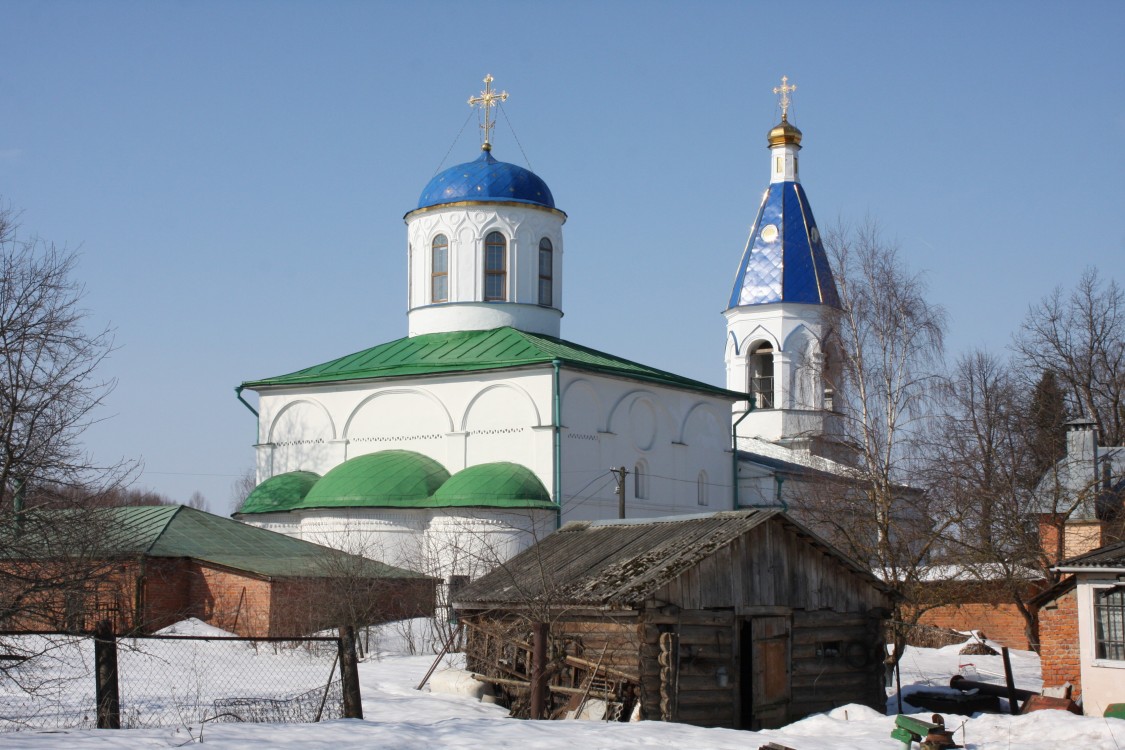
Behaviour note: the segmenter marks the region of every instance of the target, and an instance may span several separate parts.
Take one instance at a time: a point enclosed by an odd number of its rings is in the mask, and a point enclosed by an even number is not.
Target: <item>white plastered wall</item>
[[[732,470],[728,418],[731,402],[719,397],[652,384],[564,370],[561,381],[561,459],[562,521],[616,518],[618,513],[616,482],[607,470],[623,466],[631,473],[626,480],[626,516],[636,518],[731,509],[732,497],[730,487]],[[634,471],[639,462],[646,468],[646,490],[638,497]],[[699,478],[704,473],[705,505],[699,505]]]
[[[509,460],[532,470],[554,498],[553,368],[533,370],[467,374],[388,382],[266,390],[260,396],[259,482],[283,471],[307,470],[323,475],[347,459],[376,451],[399,449],[415,451],[438,461],[452,474],[470,465]],[[617,495],[607,469],[623,465],[632,473],[640,462],[646,467],[646,492],[638,498],[634,475],[627,482],[627,516],[636,518],[731,509],[730,400],[708,394],[563,368],[560,376],[562,521],[617,517]],[[485,559],[484,546],[507,557],[530,545],[556,526],[555,511],[424,510],[420,509],[313,509],[244,518],[248,522],[346,550],[375,555],[388,562],[439,561],[429,567],[447,574],[474,575],[471,561]],[[309,441],[317,435],[307,451],[292,449]],[[705,504],[699,504],[701,477]]]
[[[566,218],[561,212],[531,205],[482,203],[441,207],[413,213],[408,216],[408,336],[445,331],[485,330],[503,326],[559,337],[562,312],[563,224]],[[507,277],[506,300],[502,302],[484,302],[484,240],[491,231],[498,231],[507,238]],[[432,298],[432,242],[439,233],[448,238],[448,300],[435,305]],[[552,297],[550,306],[539,306],[539,243],[545,237],[553,244]]]
[[[824,327],[822,306],[788,303],[733,307],[724,313],[727,320],[727,337],[725,350],[726,388],[745,393],[749,388],[749,356],[759,344],[768,343],[773,347],[775,408],[757,410],[739,424],[739,435],[777,441],[808,435],[822,434],[826,431],[824,392],[820,377],[821,355],[820,340]],[[731,418],[737,420],[747,409],[747,401],[735,403]]]
[[[1125,661],[1096,659],[1094,596],[1095,589],[1119,585],[1115,576],[1104,574],[1080,575],[1077,592],[1083,712],[1089,716],[1102,716],[1108,704],[1125,702]]]

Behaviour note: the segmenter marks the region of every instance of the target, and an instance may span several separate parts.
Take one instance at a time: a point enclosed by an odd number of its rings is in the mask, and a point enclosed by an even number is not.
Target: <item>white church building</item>
[[[474,577],[570,520],[618,518],[620,482],[613,468],[625,467],[624,514],[632,519],[786,503],[796,490],[784,480],[846,469],[833,461],[834,414],[823,384],[825,311],[839,305],[832,274],[797,169],[802,133],[787,121],[789,85],[782,79],[782,122],[768,133],[770,180],[739,265],[727,315],[726,386],[719,387],[640,364],[562,339],[565,214],[540,176],[492,156],[490,110],[508,95],[492,90],[490,75],[477,102],[484,112],[484,142],[478,159],[441,171],[422,190],[418,204],[407,214],[407,336],[288,374],[246,381],[236,390],[258,393],[257,481],[235,517],[251,524],[447,577]]]

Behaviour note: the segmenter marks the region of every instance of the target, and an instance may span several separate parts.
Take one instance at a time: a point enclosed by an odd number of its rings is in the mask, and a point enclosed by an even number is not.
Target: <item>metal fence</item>
[[[349,636],[273,639],[212,636],[79,636],[49,633],[0,634],[0,732],[41,729],[112,727],[199,727],[210,721],[264,722],[312,722],[355,715],[358,708],[358,680],[354,678],[354,645]],[[342,674],[351,690],[346,710]]]

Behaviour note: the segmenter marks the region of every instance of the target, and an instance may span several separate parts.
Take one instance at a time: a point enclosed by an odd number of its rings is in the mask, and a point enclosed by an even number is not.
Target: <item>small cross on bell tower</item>
[[[468,105],[473,106],[479,106],[484,112],[484,123],[480,126],[484,132],[484,138],[481,150],[491,151],[490,133],[495,124],[491,118],[491,109],[507,99],[509,95],[506,91],[496,92],[492,90],[491,85],[494,79],[491,74],[487,74],[483,80],[485,88],[479,95],[468,99]]]
[[[773,88],[773,94],[780,94],[780,98],[779,103],[782,109],[782,120],[787,122],[787,112],[792,102],[789,95],[797,90],[796,84],[789,86],[787,76],[782,76],[782,86]]]

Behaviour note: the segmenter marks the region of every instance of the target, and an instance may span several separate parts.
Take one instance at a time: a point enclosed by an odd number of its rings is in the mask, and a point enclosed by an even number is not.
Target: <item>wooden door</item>
[[[787,724],[791,691],[790,668],[790,618],[783,616],[761,616],[749,618],[743,621],[740,640],[742,662],[740,672],[742,678],[741,707],[741,727],[754,730],[779,727]]]

